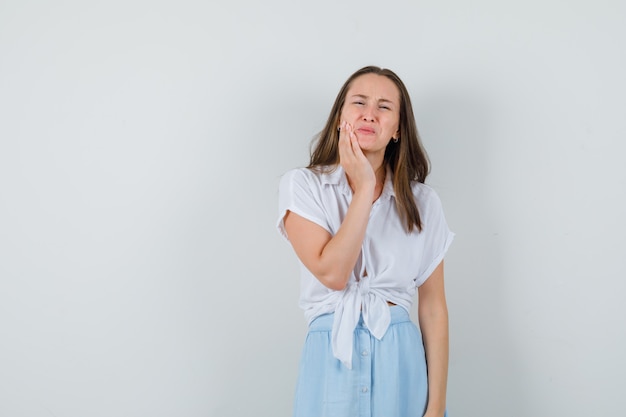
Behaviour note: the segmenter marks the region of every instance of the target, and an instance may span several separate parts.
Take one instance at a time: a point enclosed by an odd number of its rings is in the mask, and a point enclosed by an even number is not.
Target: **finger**
[[[355,156],[361,158],[365,158],[365,156],[362,150],[358,141],[358,136],[357,138],[356,133],[351,130],[350,133],[350,142],[351,148]]]
[[[350,146],[350,143],[349,134],[346,127],[345,126],[340,130],[339,137],[339,147],[341,152],[343,148],[344,152],[348,150]]]
[[[348,124],[344,121],[343,121],[340,126],[339,131],[339,141],[341,144],[343,138],[344,142],[345,140],[345,139],[349,137],[347,125]]]
[[[340,134],[340,147],[342,144],[345,148],[345,151],[350,154],[353,154],[352,136],[354,136],[351,125],[345,123],[343,128]]]
[[[353,159],[354,152],[352,150],[352,144],[351,146],[348,130],[344,122],[342,125],[342,129],[340,130],[338,146],[340,162],[343,165],[347,164],[349,160]]]

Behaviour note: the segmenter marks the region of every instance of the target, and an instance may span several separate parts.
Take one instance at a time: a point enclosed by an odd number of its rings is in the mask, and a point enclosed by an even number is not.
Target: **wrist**
[[[425,414],[424,413],[424,417],[445,417],[445,410],[441,411],[435,411],[428,408]]]
[[[445,405],[442,405],[429,403],[427,407],[426,412],[423,417],[444,417],[446,409]]]
[[[364,203],[371,205],[374,195],[375,191],[375,187],[361,187],[353,190],[353,195],[352,200],[355,201],[363,200]]]

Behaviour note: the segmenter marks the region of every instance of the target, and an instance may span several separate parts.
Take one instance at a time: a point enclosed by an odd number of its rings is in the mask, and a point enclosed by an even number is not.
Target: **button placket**
[[[367,417],[371,416],[371,388],[372,378],[371,345],[371,336],[368,330],[359,329],[358,334],[358,345],[360,352],[359,360],[360,362],[360,368],[359,389],[361,398],[359,403],[359,417]]]

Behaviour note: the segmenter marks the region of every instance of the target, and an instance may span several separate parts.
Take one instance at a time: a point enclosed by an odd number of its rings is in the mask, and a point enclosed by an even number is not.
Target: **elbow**
[[[320,282],[326,287],[332,290],[337,291],[341,291],[345,289],[347,285],[349,278],[349,274],[344,277],[337,274],[327,274],[323,275],[318,275],[317,277]]]
[[[425,308],[418,307],[418,315],[420,326],[425,328],[433,325],[438,326],[443,325],[447,325],[449,319],[448,316],[448,312],[447,308],[445,304],[442,305],[432,306]]]
[[[341,291],[345,289],[347,285],[347,281],[343,281],[345,282],[333,282],[323,283],[325,286],[332,290],[337,291]]]

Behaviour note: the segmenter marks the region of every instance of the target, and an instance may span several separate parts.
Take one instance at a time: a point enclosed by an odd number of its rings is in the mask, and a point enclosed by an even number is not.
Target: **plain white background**
[[[428,182],[440,193],[451,228],[458,234],[445,262],[451,325],[450,416],[462,417],[624,415],[626,250],[626,124],[626,8],[621,1],[345,1],[73,1],[1,0],[0,5],[0,417],[289,416],[305,322],[297,306],[298,282],[296,257],[275,230],[277,187],[282,172],[307,163],[309,141],[322,128],[340,84],[355,70],[370,63],[391,68],[403,78],[412,94],[418,125],[434,167]]]

